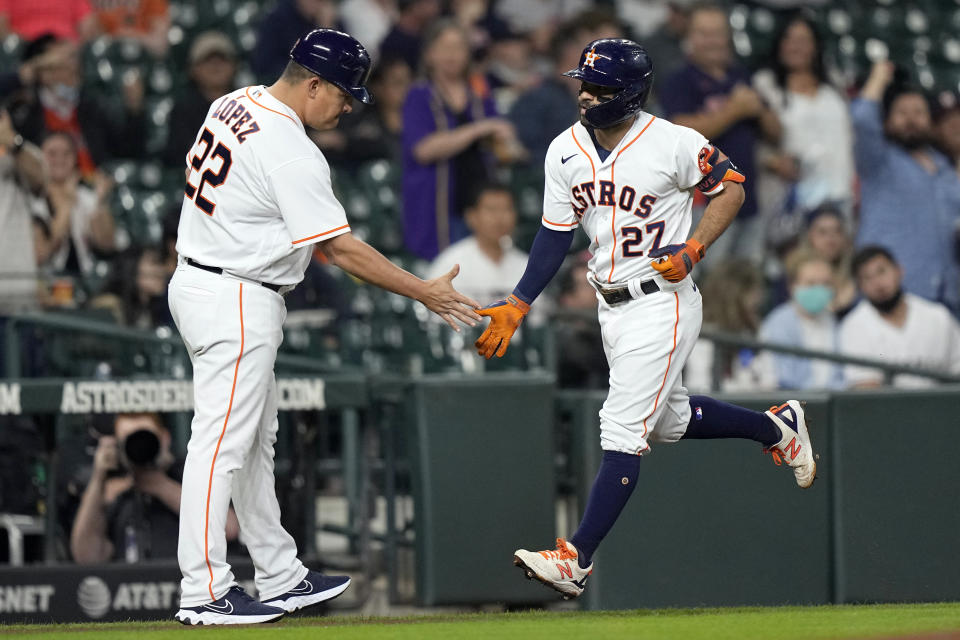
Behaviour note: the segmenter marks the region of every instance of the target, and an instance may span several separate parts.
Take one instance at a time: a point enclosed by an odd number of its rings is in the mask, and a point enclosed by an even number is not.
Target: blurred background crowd
[[[296,38],[317,26],[341,28],[358,38],[375,58],[370,84],[377,103],[346,116],[337,130],[309,133],[331,163],[335,191],[347,210],[353,232],[404,267],[430,278],[460,263],[459,290],[487,304],[508,294],[524,270],[527,251],[540,224],[544,157],[550,141],[577,119],[577,83],[559,74],[576,66],[584,45],[597,37],[630,37],[647,47],[657,77],[647,111],[701,131],[746,173],[747,199],[738,217],[693,273],[704,292],[704,334],[688,363],[684,381],[691,390],[838,389],[884,385],[930,387],[936,379],[758,348],[758,341],[960,375],[960,3],[946,0],[732,1],[710,4],[679,0],[0,0],[0,362],[7,377],[185,377],[166,300],[166,285],[176,266],[175,240],[182,200],[186,155],[213,100],[237,87],[275,81]],[[582,237],[503,361],[484,362],[471,349],[474,333],[451,333],[417,304],[351,279],[316,256],[303,283],[289,295],[284,350],[336,368],[354,366],[373,373],[475,372],[494,369],[552,369],[561,387],[607,388],[607,371],[596,319],[596,293],[587,281],[587,239]],[[153,497],[154,549],[169,543],[179,501],[175,472],[155,473],[157,459],[173,470],[169,428],[155,414],[136,414],[95,425],[99,437],[83,479],[74,489],[70,556],[85,563],[120,557],[132,522],[142,521],[122,499],[132,488]],[[4,428],[0,452],[49,448],[32,429]],[[4,495],[36,499],[21,460],[4,468]],[[76,323],[60,334],[38,320],[58,315]],[[119,443],[132,473],[116,475]],[[111,503],[110,523],[97,515]]]
[[[577,82],[558,75],[577,64],[582,45],[598,37],[629,37],[649,48],[657,76],[648,111],[698,130],[726,152],[747,176],[747,199],[731,229],[711,248],[695,276],[705,289],[705,328],[806,349],[869,357],[950,372],[960,367],[956,314],[960,308],[960,4],[934,1],[798,2],[779,0],[709,4],[678,0],[200,0],[6,2],[0,11],[0,316],[52,309],[141,329],[171,328],[164,287],[173,270],[185,157],[212,100],[234,88],[276,79],[296,38],[316,26],[343,28],[372,51],[374,105],[344,117],[340,129],[310,134],[333,166],[335,190],[349,213],[353,232],[408,269],[427,276],[461,263],[460,289],[485,302],[504,296],[518,279],[539,222],[545,149],[575,118]],[[375,371],[475,371],[487,366],[469,355],[470,337],[439,330],[416,304],[353,282],[317,256],[304,283],[289,298],[287,350]],[[586,237],[580,239],[564,275],[542,301],[506,368],[554,367],[564,385],[605,387],[603,356],[590,313],[596,302],[584,278]],[[837,388],[882,382],[867,370],[750,349],[719,349],[705,339],[690,362],[691,388]],[[149,358],[66,357],[61,371],[40,346],[20,345],[23,375],[129,374],[159,372]],[[931,384],[930,380],[900,377],[899,384]]]

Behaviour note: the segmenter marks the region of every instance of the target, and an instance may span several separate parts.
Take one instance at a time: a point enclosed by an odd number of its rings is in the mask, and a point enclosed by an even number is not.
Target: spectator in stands
[[[125,0],[121,3],[114,0],[91,0],[100,30],[115,38],[122,38],[137,41],[156,58],[163,58],[169,46],[168,33],[171,24],[167,0]]]
[[[124,85],[122,106],[94,96],[83,88],[82,67],[78,50],[74,45],[57,40],[48,34],[31,43],[24,51],[23,58],[28,61],[55,48],[59,53],[36,71],[36,83],[9,107],[16,127],[24,137],[36,143],[42,141],[47,133],[54,131],[65,132],[73,138],[78,158],[78,165],[82,175],[89,178],[101,163],[112,157],[141,157],[146,136],[146,122],[143,106],[144,89],[141,77],[133,74]]]
[[[513,246],[511,235],[516,227],[516,210],[512,194],[507,187],[494,183],[477,186],[472,202],[465,208],[464,219],[471,235],[447,247],[431,263],[426,277],[431,279],[449,271],[454,265],[459,264],[461,269],[457,287],[465,295],[480,301],[494,301],[510,294],[507,283],[516,282],[523,273],[527,260],[527,255]]]
[[[97,33],[97,20],[88,0],[0,0],[0,40],[12,32],[27,40],[32,40],[50,32],[59,38],[71,40],[88,40]]]
[[[524,35],[503,29],[492,34],[483,62],[485,78],[499,111],[506,113],[513,106],[520,94],[539,84],[541,77],[534,58],[530,42]]]
[[[936,121],[936,131],[935,140],[939,148],[950,160],[954,166],[960,178],[960,99],[954,92],[948,92],[942,95],[938,105]]]
[[[167,143],[163,156],[165,164],[171,167],[183,168],[186,154],[193,145],[202,123],[206,116],[210,106],[215,99],[228,93],[235,88],[236,61],[236,49],[228,37],[220,31],[207,31],[198,35],[191,44],[188,57],[190,83],[185,92],[175,103],[170,115]]]
[[[812,252],[797,250],[786,259],[786,268],[791,300],[775,308],[767,315],[761,326],[759,336],[762,341],[811,350],[833,353],[838,352],[839,342],[838,326],[835,316],[830,312],[829,305],[834,296],[832,267],[829,263]],[[842,367],[829,361],[804,358],[773,351],[771,356],[779,389],[837,389],[842,387]]]
[[[550,144],[559,133],[570,127],[577,117],[577,95],[579,83],[573,79],[565,78],[559,75],[576,67],[583,47],[574,25],[565,25],[556,32],[551,47],[551,58],[554,62],[554,72],[545,77],[542,83],[519,96],[511,108],[508,116],[514,127],[521,142],[530,154],[530,164],[538,169],[543,167],[546,152]]]
[[[644,25],[651,24],[643,3],[636,3],[631,0],[616,0],[617,16],[630,28],[638,42],[645,48],[655,64],[655,72],[658,78],[664,79],[674,74],[684,63],[683,43],[688,29],[692,0],[669,0],[664,3],[666,13],[663,24],[652,30],[648,27],[644,29]],[[655,82],[651,96],[656,99],[657,87]]]
[[[761,208],[776,216],[789,216],[802,223],[800,212],[810,211],[827,201],[839,208],[850,221],[852,209],[854,174],[852,129],[846,100],[829,82],[824,62],[821,37],[814,22],[803,13],[796,13],[787,20],[775,38],[768,67],[754,74],[753,85],[766,104],[772,108],[782,125],[782,137],[778,146],[763,148],[761,186],[758,194]]]
[[[337,4],[332,0],[279,0],[273,8],[261,19],[257,33],[257,42],[251,54],[250,64],[253,71],[261,81],[272,81],[281,74],[289,61],[289,55],[292,43],[310,31],[319,27],[340,28],[338,16]]]
[[[44,189],[49,211],[44,241],[38,257],[41,265],[56,273],[78,277],[90,274],[94,265],[94,255],[112,252],[114,248],[115,223],[109,204],[113,184],[109,178],[98,173],[95,187],[91,188],[82,182],[77,166],[77,153],[73,138],[64,132],[55,132],[48,135],[41,146],[47,170],[47,179]]]
[[[164,263],[161,249],[150,247],[132,247],[114,260],[112,278],[105,288],[104,293],[91,300],[90,306],[111,310],[119,324],[139,329],[150,330],[160,326],[175,326],[167,304],[166,290],[171,276]]]
[[[119,414],[114,421],[112,434],[100,436],[94,456],[92,470],[71,530],[70,549],[73,559],[79,564],[97,564],[113,560],[133,563],[150,559],[175,558],[177,551],[182,469],[182,461],[176,460],[170,448],[171,436],[161,417],[155,413]],[[235,514],[231,508],[226,522],[227,540],[235,540],[239,535],[239,526]]]
[[[746,260],[729,259],[718,264],[708,272],[703,281],[703,328],[747,339],[756,339],[761,320],[761,309],[765,301],[765,283],[760,268]],[[776,381],[770,360],[762,357],[754,349],[722,345],[701,336],[696,342],[683,373],[684,384],[693,392],[708,392],[717,390],[727,392],[748,391],[776,388]]]
[[[562,388],[581,388],[606,389],[608,385],[609,367],[604,353],[600,327],[597,315],[597,291],[588,281],[588,257],[576,256],[571,259],[571,263],[560,273],[557,303],[559,313],[550,321],[556,337],[557,351],[557,385]]]
[[[403,108],[403,195],[405,244],[408,250],[421,258],[431,260],[448,245],[468,235],[461,214],[473,196],[471,186],[491,179],[497,158],[494,153],[506,160],[519,155],[515,150],[521,148],[510,123],[498,115],[490,97],[478,94],[470,81],[470,53],[465,33],[457,23],[443,19],[433,25],[425,40],[424,61],[427,78],[411,87]]]
[[[39,200],[36,196],[41,191],[43,184],[43,159],[40,150],[17,133],[6,110],[0,109],[0,310],[0,330],[2,330],[3,316],[33,308],[37,305],[37,271],[36,244],[40,239],[41,224],[37,220]]]
[[[421,53],[424,49],[424,35],[428,28],[440,14],[441,7],[439,0],[396,0],[399,13],[394,24],[381,43],[378,58],[382,60],[397,58],[404,60],[408,65],[412,73],[420,72]]]
[[[331,165],[351,171],[355,170],[359,164],[378,159],[386,159],[399,164],[401,157],[401,133],[403,122],[403,105],[411,83],[411,71],[402,59],[383,59],[373,68],[368,84],[375,97],[375,104],[361,108],[343,117],[341,128],[320,132],[311,132],[311,137],[323,151]]]
[[[780,124],[775,114],[763,101],[757,92],[749,87],[749,78],[746,71],[735,63],[730,40],[731,36],[726,12],[717,5],[700,5],[692,10],[685,45],[688,63],[663,83],[660,99],[666,115],[672,122],[695,129],[728,155],[746,177],[745,200],[736,218],[727,230],[711,247],[707,255],[708,262],[713,262],[731,254],[759,261],[763,253],[762,224],[759,220],[755,189],[757,140],[761,134],[773,143],[780,139]]]
[[[339,11],[345,31],[361,42],[368,51],[375,53],[379,52],[381,44],[391,28],[397,13],[396,0],[345,0],[340,4]]]
[[[809,213],[806,234],[802,246],[831,265],[833,273],[833,284],[834,296],[830,303],[829,307],[839,321],[851,310],[856,302],[857,292],[855,283],[850,273],[850,261],[852,257],[852,244],[845,217],[837,208],[830,205],[824,205]]]
[[[495,13],[498,18],[504,21],[512,32],[527,34],[536,52],[547,53],[554,34],[561,24],[572,18],[578,13],[591,8],[594,3],[590,0],[499,0],[495,5]]]
[[[903,291],[903,272],[893,253],[884,247],[874,245],[861,248],[852,260],[852,273],[864,299],[842,320],[840,344],[843,354],[881,360],[891,364],[914,365],[960,376],[960,326],[945,306]],[[855,387],[877,387],[883,384],[884,377],[880,370],[848,365],[845,370],[846,384]],[[935,382],[930,379],[898,373],[893,379],[893,386],[913,388],[934,386]]]
[[[861,183],[860,225],[856,238],[855,246],[879,245],[889,250],[903,270],[903,283],[906,290],[926,299],[943,303],[956,313],[960,308],[960,271],[955,250],[957,226],[960,221],[960,181],[952,164],[931,146],[933,132],[929,105],[925,96],[919,89],[894,80],[894,64],[881,60],[874,65],[858,99],[852,101],[851,110],[855,133],[855,160]]]

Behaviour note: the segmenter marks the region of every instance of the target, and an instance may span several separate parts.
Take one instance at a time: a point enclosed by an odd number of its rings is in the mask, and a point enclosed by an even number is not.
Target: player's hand
[[[479,309],[480,304],[474,300],[458,292],[452,285],[452,281],[459,272],[459,265],[455,265],[448,273],[435,279],[427,281],[427,291],[419,300],[430,310],[440,316],[456,331],[460,331],[457,320],[471,327],[475,326],[482,319],[474,309]]]
[[[505,353],[513,335],[530,309],[528,304],[511,295],[504,300],[498,301],[478,311],[479,314],[490,318],[490,323],[475,344],[478,354],[490,359],[495,353],[497,357],[502,357]]]
[[[674,244],[652,250],[648,255],[652,258],[656,258],[651,263],[654,269],[660,273],[665,279],[671,282],[680,282],[692,271],[694,264],[701,260],[705,251],[704,246],[698,241],[691,239],[684,243]]]

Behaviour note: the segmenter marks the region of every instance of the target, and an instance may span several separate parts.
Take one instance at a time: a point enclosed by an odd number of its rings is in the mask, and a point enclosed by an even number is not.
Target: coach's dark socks
[[[579,528],[569,541],[578,549],[578,563],[582,569],[590,565],[592,556],[602,540],[612,527],[633,491],[637,480],[641,456],[605,450],[600,468],[590,493],[585,511]]]
[[[781,440],[781,434],[779,429],[768,416],[761,412],[754,411],[716,400],[707,396],[693,395],[689,400],[692,412],[691,418],[683,438],[692,439],[743,438],[754,440],[769,448]]]

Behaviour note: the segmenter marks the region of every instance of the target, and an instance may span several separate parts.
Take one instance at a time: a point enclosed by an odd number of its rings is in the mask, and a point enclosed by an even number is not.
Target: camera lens
[[[143,429],[132,433],[126,439],[124,443],[124,450],[127,458],[132,464],[139,465],[145,465],[153,462],[157,457],[159,451],[160,443],[158,438],[151,430]]]

